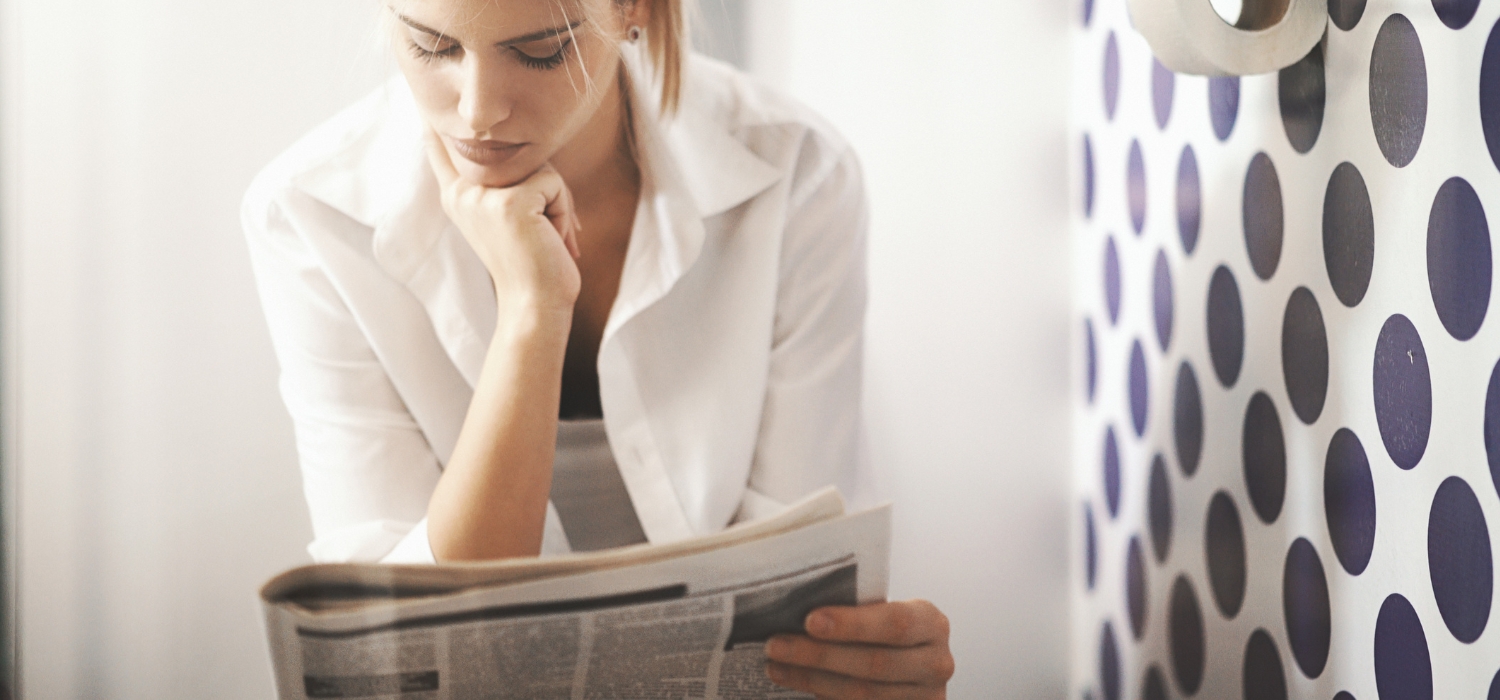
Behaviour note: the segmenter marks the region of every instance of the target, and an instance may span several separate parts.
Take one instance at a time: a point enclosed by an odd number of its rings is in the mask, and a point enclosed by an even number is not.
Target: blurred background
[[[375,34],[379,0],[263,0],[251,4],[170,0],[2,0],[0,9],[0,261],[3,278],[3,457],[9,643],[5,671],[23,698],[267,698],[274,692],[255,591],[271,575],[306,561],[310,530],[290,430],[238,220],[238,202],[255,172],[301,134],[368,91],[394,70]],[[1068,524],[1075,519],[1069,476],[1068,30],[1074,4],[1009,0],[703,0],[702,48],[811,104],[848,136],[863,160],[872,204],[866,403],[871,449],[886,493],[896,500],[892,595],[933,599],[952,617],[957,671],[951,697],[1063,698],[1068,684]]]

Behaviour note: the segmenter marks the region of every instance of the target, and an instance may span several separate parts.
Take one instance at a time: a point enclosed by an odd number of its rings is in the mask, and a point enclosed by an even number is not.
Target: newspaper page
[[[888,506],[848,516],[834,516],[788,529],[762,523],[760,533],[719,538],[712,549],[678,543],[676,556],[653,556],[642,546],[633,565],[617,559],[599,568],[532,577],[513,571],[503,581],[431,593],[443,585],[433,573],[449,567],[429,567],[421,586],[389,586],[394,596],[373,596],[343,571],[324,588],[308,584],[306,571],[298,589],[269,584],[263,594],[280,698],[350,698],[459,699],[478,698],[639,699],[720,698],[727,700],[810,697],[771,685],[765,676],[764,642],[773,634],[801,631],[803,617],[815,607],[879,601],[886,597],[889,533]],[[471,570],[456,578],[483,579]]]

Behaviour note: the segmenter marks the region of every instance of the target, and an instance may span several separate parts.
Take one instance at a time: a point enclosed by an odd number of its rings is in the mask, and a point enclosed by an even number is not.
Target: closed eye
[[[540,56],[517,47],[510,47],[515,53],[519,61],[528,68],[539,70],[549,70],[554,69],[561,65],[565,59],[567,52],[574,42],[570,39],[563,42],[554,53]]]

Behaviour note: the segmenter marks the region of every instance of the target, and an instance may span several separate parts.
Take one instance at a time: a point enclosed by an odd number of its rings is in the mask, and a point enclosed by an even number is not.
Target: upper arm
[[[425,515],[427,502],[441,472],[435,456],[348,307],[327,267],[304,237],[308,233],[289,216],[286,203],[261,196],[254,189],[245,201],[242,217],[261,300],[280,367],[280,390],[294,425],[305,491],[316,539],[309,549],[316,560],[376,560],[388,554]]]
[[[783,234],[766,401],[749,487],[753,492],[787,504],[827,484],[838,484],[846,496],[857,499],[867,480],[862,444],[861,396],[866,280],[865,270],[868,211],[860,165],[850,149],[811,132],[803,145],[790,188],[787,219]]]

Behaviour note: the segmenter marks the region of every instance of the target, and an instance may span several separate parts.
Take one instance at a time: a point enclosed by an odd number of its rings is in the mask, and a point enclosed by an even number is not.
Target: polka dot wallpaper
[[[1330,0],[1326,38],[1304,60],[1272,75],[1212,79],[1174,74],[1159,64],[1131,25],[1124,0],[1085,0],[1076,4],[1073,91],[1075,348],[1075,516],[1072,697],[1094,700],[1197,698],[1356,700],[1500,699],[1500,630],[1495,569],[1500,530],[1500,322],[1495,291],[1495,235],[1500,223],[1500,0]]]

